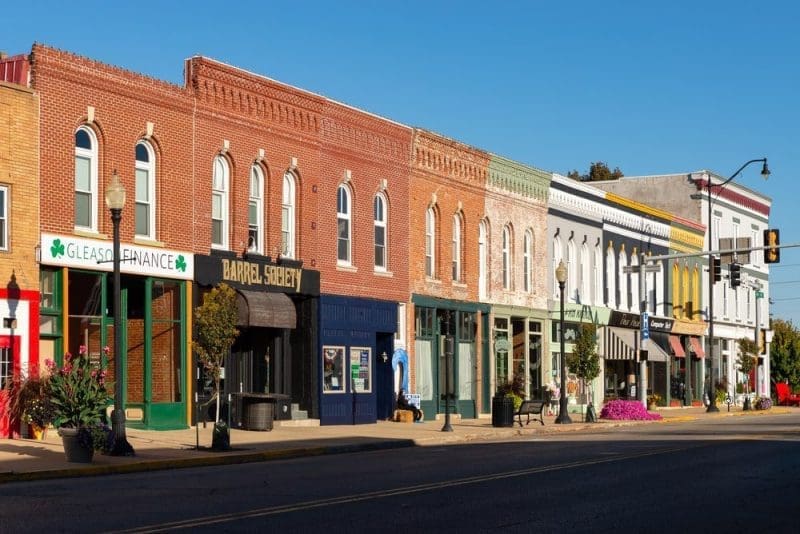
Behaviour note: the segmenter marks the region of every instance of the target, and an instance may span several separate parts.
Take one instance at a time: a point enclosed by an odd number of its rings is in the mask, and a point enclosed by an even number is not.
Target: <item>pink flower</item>
[[[86,345],[80,345],[79,348],[79,353],[80,355],[84,355],[87,353],[87,349]]]
[[[71,353],[70,352],[66,352],[64,355],[64,361],[65,363],[71,361],[73,357]]]
[[[108,356],[110,354],[111,350],[109,346],[104,346],[102,350],[103,350],[104,355]]]
[[[51,359],[46,359],[45,362],[45,366],[46,366],[48,370],[52,371],[55,370],[56,366],[55,361]]]

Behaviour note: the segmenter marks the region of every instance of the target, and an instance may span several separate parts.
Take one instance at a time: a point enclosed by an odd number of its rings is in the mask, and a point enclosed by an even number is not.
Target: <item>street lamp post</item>
[[[559,286],[560,294],[560,391],[560,395],[559,414],[555,421],[556,424],[568,424],[572,423],[568,413],[568,407],[566,391],[566,374],[565,351],[565,341],[564,330],[565,326],[564,315],[564,295],[565,283],[567,279],[567,268],[561,260],[555,271],[555,275]]]
[[[709,275],[708,279],[709,293],[709,312],[708,319],[709,323],[708,348],[708,354],[710,359],[711,367],[709,379],[708,394],[709,403],[707,408],[707,412],[718,412],[719,409],[716,404],[716,397],[714,375],[714,295],[713,289],[714,285],[713,253],[714,249],[712,235],[713,226],[712,221],[712,199],[711,197],[712,187],[717,188],[720,190],[740,174],[742,170],[751,164],[759,162],[763,163],[761,174],[764,179],[768,178],[770,174],[767,162],[767,157],[759,159],[753,159],[746,162],[732,175],[724,181],[718,184],[711,184],[711,176],[708,176],[706,185],[707,191],[708,217],[707,221],[709,241],[708,268]],[[690,357],[687,357],[687,365],[690,365],[691,361]]]
[[[126,197],[125,189],[116,170],[114,170],[110,183],[106,191],[105,198],[107,206],[110,210],[113,227],[113,274],[114,296],[114,347],[115,387],[114,408],[111,415],[114,438],[114,444],[109,454],[115,456],[135,456],[134,448],[128,442],[126,437],[123,389],[123,368],[121,348],[122,344],[121,323],[121,287],[120,264],[120,240],[119,229],[122,210],[124,206]]]

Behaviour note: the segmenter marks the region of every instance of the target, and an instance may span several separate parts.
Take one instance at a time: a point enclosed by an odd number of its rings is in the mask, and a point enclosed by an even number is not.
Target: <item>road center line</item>
[[[530,468],[486,475],[482,475],[451,480],[351,495],[264,508],[241,512],[208,516],[192,519],[151,525],[112,532],[119,533],[136,533],[159,532],[217,524],[241,520],[342,504],[423,492],[490,481],[499,480],[561,470],[572,469],[639,458],[680,452],[699,447],[696,445],[689,446],[665,448],[611,457],[598,458]]]

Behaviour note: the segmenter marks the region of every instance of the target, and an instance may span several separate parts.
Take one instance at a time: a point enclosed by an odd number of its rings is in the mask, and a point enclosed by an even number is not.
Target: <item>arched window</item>
[[[458,213],[453,216],[452,241],[452,279],[454,282],[458,282],[462,281],[461,264],[461,254],[462,248],[461,244],[462,238],[462,230],[461,217]]]
[[[628,258],[624,248],[624,246],[622,246],[619,253],[619,263],[617,268],[619,277],[619,292],[618,301],[620,310],[627,311],[630,309],[629,292],[629,274],[625,274],[625,269],[628,265]]]
[[[351,261],[351,194],[350,189],[343,184],[338,187],[337,196],[337,259],[339,264],[350,265]]]
[[[556,235],[553,239],[553,252],[552,256],[553,260],[551,272],[552,276],[551,276],[553,292],[553,298],[557,299],[560,298],[560,291],[558,283],[555,277],[556,270],[559,264],[563,259],[563,247],[561,241],[560,236]]]
[[[281,229],[282,233],[281,254],[288,258],[295,258],[295,222],[296,188],[295,177],[291,172],[284,173],[282,191],[282,212]]]
[[[585,304],[591,303],[591,292],[590,294],[592,264],[590,258],[589,250],[587,245],[584,242],[581,247],[580,262],[580,269],[581,273],[580,280],[580,292],[578,296],[578,302]]]
[[[689,311],[687,308],[687,304],[689,303],[690,287],[690,283],[689,268],[687,264],[684,264],[683,270],[682,281],[683,281],[682,286],[681,304],[683,309],[682,318],[689,318]]]
[[[96,137],[92,129],[87,127],[80,127],[75,134],[75,157],[74,222],[74,227],[97,232],[97,225],[98,183],[97,142]]]
[[[593,283],[593,304],[597,306],[603,306],[603,263],[602,250],[599,241],[595,246],[594,250]]]
[[[577,302],[578,300],[577,295],[579,286],[578,273],[578,259],[576,255],[576,249],[574,239],[570,238],[567,244],[567,258],[566,265],[568,274],[565,289],[566,295],[568,295],[568,301],[573,302]]]
[[[383,271],[387,270],[387,221],[386,200],[382,193],[378,193],[374,198],[374,259],[374,266],[376,270]]]
[[[435,248],[436,214],[434,208],[431,207],[426,210],[425,231],[425,275],[429,278],[436,278],[435,263]]]
[[[638,313],[640,312],[641,301],[639,300],[643,298],[639,290],[641,281],[639,277],[644,273],[633,271],[630,275],[630,295],[631,295],[629,307],[633,312]],[[631,266],[636,268],[639,264],[639,257],[634,250],[631,256]]]
[[[682,307],[680,301],[680,287],[681,285],[679,264],[676,260],[673,265],[672,288],[672,316],[675,318],[680,318],[682,313]]]
[[[528,293],[532,291],[532,279],[531,275],[532,267],[532,258],[533,236],[532,232],[529,228],[524,234],[523,245],[523,290]]]
[[[606,254],[606,306],[609,308],[616,309],[618,305],[616,286],[617,276],[616,263],[616,259],[613,247],[610,242]]]
[[[263,254],[264,248],[264,206],[263,202],[264,192],[264,175],[260,165],[254,164],[251,168],[250,179],[248,211],[248,251]]]
[[[512,262],[512,237],[511,228],[507,225],[503,228],[502,235],[502,275],[503,287],[506,291],[511,289],[512,274],[511,270]]]
[[[213,165],[212,188],[212,237],[211,242],[212,248],[227,249],[228,245],[229,205],[228,201],[229,191],[229,167],[226,159],[221,156],[216,156]]]
[[[135,147],[135,232],[136,236],[155,240],[155,157],[154,152],[150,144],[141,140]]]
[[[489,270],[487,265],[488,263],[488,235],[487,222],[483,219],[479,225],[479,237],[478,241],[479,265],[478,291],[480,299],[485,299],[487,296],[487,279]]]

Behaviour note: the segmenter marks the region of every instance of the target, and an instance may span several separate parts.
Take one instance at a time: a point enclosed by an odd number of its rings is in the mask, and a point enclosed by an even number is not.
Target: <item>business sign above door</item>
[[[42,233],[41,238],[41,264],[109,271],[113,271],[113,243],[108,241]],[[147,247],[120,243],[120,271],[124,273],[190,280],[194,279],[194,257],[192,253],[152,247]]]
[[[633,329],[639,329],[641,322],[641,315],[615,311],[612,310],[607,324],[610,326]],[[672,329],[674,320],[670,318],[658,317],[647,314],[648,324],[648,330],[659,331],[671,331]]]
[[[301,268],[300,262],[281,264],[275,263],[268,259],[248,260],[231,257],[207,256],[197,254],[195,258],[196,281],[202,285],[215,285],[223,281],[234,288],[255,291],[266,291],[293,294],[297,293],[311,295],[319,295],[320,280],[318,271]]]

